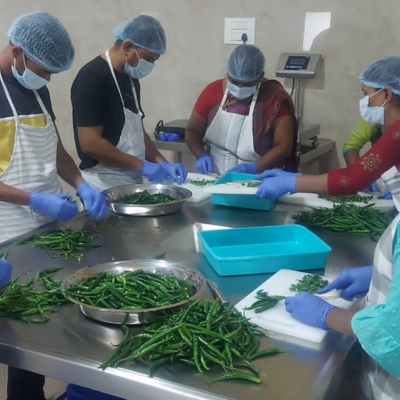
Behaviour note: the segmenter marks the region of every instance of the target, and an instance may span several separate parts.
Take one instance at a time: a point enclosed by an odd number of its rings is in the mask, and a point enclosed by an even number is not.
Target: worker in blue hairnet
[[[0,242],[25,233],[53,220],[65,221],[75,216],[79,212],[75,202],[66,201],[70,196],[62,192],[58,176],[77,189],[77,193],[90,214],[98,218],[106,212],[106,205],[104,196],[84,182],[79,170],[62,145],[55,123],[49,92],[46,86],[52,74],[66,70],[71,66],[74,56],[74,50],[70,37],[60,21],[48,12],[36,12],[23,15],[13,21],[7,33],[10,42],[0,53]],[[9,371],[8,400],[26,399],[37,400],[44,400],[43,387],[45,377],[10,367]]]
[[[144,115],[140,100],[140,80],[149,75],[160,57],[166,50],[166,39],[164,30],[159,22],[150,16],[139,15],[115,27],[114,34],[117,40],[111,48],[82,67],[74,81],[71,92],[75,140],[78,153],[81,160],[80,168],[85,179],[97,189],[102,190],[121,185],[142,183],[143,176],[155,183],[160,183],[165,180],[180,183],[185,181],[188,172],[182,164],[167,162],[157,149],[144,129],[143,122]]]
[[[268,168],[280,168],[290,171],[297,171],[296,158],[297,123],[291,98],[278,81],[264,78],[265,57],[259,48],[251,45],[239,45],[231,54],[227,63],[227,78],[214,81],[205,88],[196,102],[185,132],[185,140],[192,153],[197,159],[197,169],[204,174],[211,172],[222,174],[228,171],[254,174],[259,173]]]
[[[74,49],[68,33],[59,21],[48,12],[34,12],[15,19],[7,33],[10,42],[0,53],[0,135],[1,139],[0,156],[0,242],[24,233],[53,220],[69,220],[79,212],[76,203],[64,201],[71,196],[61,192],[61,186],[58,175],[77,190],[78,195],[87,208],[90,214],[100,218],[105,212],[106,204],[102,195],[85,183],[77,167],[62,145],[56,126],[47,84],[52,74],[66,70],[71,66],[74,56]]]

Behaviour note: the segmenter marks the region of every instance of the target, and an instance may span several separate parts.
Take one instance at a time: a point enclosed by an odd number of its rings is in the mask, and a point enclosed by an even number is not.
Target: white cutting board
[[[192,192],[192,197],[185,201],[194,203],[198,203],[206,199],[211,197],[211,193],[204,189],[208,186],[200,187],[192,184],[191,181],[194,180],[216,180],[216,177],[208,175],[195,173],[188,173],[187,179],[186,179],[185,183],[181,184],[180,186],[184,187]]]
[[[256,194],[258,187],[247,187],[248,184],[238,183],[234,182],[219,183],[221,184],[213,185],[203,188],[211,194],[252,194]]]
[[[287,203],[300,205],[310,207],[316,207],[333,208],[334,203],[330,201],[319,198],[318,194],[308,193],[297,193],[295,194],[286,194],[279,198],[277,202],[283,203]],[[394,204],[393,200],[378,199],[377,197],[367,203],[362,203],[358,202],[350,203],[360,207],[373,203],[375,204],[371,208],[385,212],[389,211],[394,208]],[[370,195],[361,192],[360,191],[359,195]]]
[[[313,342],[320,343],[325,337],[328,331],[306,325],[295,319],[286,311],[284,304],[284,300],[279,302],[275,307],[262,313],[257,314],[251,310],[244,310],[244,308],[250,306],[257,300],[255,296],[258,290],[262,289],[271,295],[294,296],[297,292],[290,292],[289,287],[308,273],[283,269],[276,273],[269,279],[263,283],[235,306],[239,311],[243,312],[245,316],[251,318],[252,322],[269,331],[275,332]],[[328,300],[328,302],[338,307],[348,309],[353,303],[340,298],[333,300]],[[324,277],[327,281],[331,281],[335,278]]]

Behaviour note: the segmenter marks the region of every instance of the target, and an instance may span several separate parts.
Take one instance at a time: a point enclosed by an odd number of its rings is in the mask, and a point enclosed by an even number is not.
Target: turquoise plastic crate
[[[203,231],[198,234],[201,242],[203,254],[217,273],[222,276],[267,273],[273,273],[281,269],[304,270],[325,268],[327,256],[331,249],[328,245],[317,236],[306,228],[300,225],[281,225],[260,227],[238,228],[223,230]]]
[[[243,208],[253,209],[267,211],[271,210],[275,206],[275,201],[267,199],[262,199],[257,197],[253,194],[217,194],[213,193],[211,197],[212,203],[220,205]],[[240,180],[250,180],[254,179],[256,175],[252,174],[239,173],[233,172],[228,172],[218,179],[215,183],[216,184],[227,182],[232,182]]]

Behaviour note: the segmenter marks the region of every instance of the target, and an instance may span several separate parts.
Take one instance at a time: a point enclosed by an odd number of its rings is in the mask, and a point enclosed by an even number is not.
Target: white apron
[[[384,192],[387,188],[391,192],[393,199],[394,204],[398,212],[400,212],[400,174],[396,166],[393,166],[380,177],[376,182],[378,187],[381,192]]]
[[[58,136],[51,117],[44,105],[40,96],[36,90],[33,91],[45,117],[46,123],[45,127],[35,127],[21,123],[17,112],[3,78],[0,72],[1,84],[13,113],[15,124],[15,134],[13,151],[11,159],[6,169],[0,176],[0,182],[21,190],[29,192],[36,190],[43,193],[61,193],[61,186],[57,174],[57,152]],[[29,207],[0,201],[0,242],[4,241],[25,233],[52,221],[52,219],[35,212],[31,212]]]
[[[109,54],[109,49],[105,53],[110,70],[120,96],[125,118],[124,124],[119,141],[116,147],[120,151],[136,157],[141,160],[145,160],[145,148],[144,135],[142,121],[142,115],[140,111],[135,88],[131,78],[131,86],[138,114],[133,113],[132,111],[125,107],[122,94],[117,81]],[[85,180],[93,187],[100,191],[108,189],[112,187],[123,185],[142,183],[142,176],[140,171],[128,171],[115,167],[108,166],[99,162],[96,166],[83,170],[82,174]]]
[[[206,132],[205,138],[210,149],[210,155],[213,159],[214,163],[214,171],[221,175],[231,168],[241,163],[253,162],[260,158],[260,155],[256,153],[254,149],[253,126],[253,115],[259,91],[259,84],[253,97],[248,115],[241,115],[225,111],[223,108],[229,91],[226,89],[218,110],[214,118]]]

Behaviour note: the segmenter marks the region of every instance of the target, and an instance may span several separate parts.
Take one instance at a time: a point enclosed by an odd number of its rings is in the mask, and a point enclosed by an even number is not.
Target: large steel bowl
[[[192,196],[192,192],[185,188],[181,187],[162,184],[150,184],[141,184],[117,186],[104,191],[105,196],[111,210],[118,214],[136,216],[157,216],[170,214],[180,210],[182,205],[182,202]],[[116,200],[121,196],[132,194],[144,191],[146,190],[151,194],[156,194],[161,193],[169,196],[177,200],[165,204],[147,205],[135,205],[119,203]]]
[[[88,317],[103,322],[114,324],[143,324],[151,321],[155,313],[163,310],[178,309],[186,306],[189,302],[205,297],[206,293],[207,283],[206,279],[202,274],[195,270],[178,264],[168,262],[164,260],[126,260],[106,263],[84,268],[77,271],[72,275],[64,279],[61,286],[62,292],[67,299],[73,303],[78,304],[83,314]],[[165,306],[147,309],[130,310],[112,309],[91,306],[76,300],[63,291],[68,288],[73,284],[79,283],[97,275],[104,270],[117,274],[127,270],[132,271],[140,269],[150,272],[170,275],[190,283],[194,286],[196,290],[195,294],[188,299],[177,303]]]

